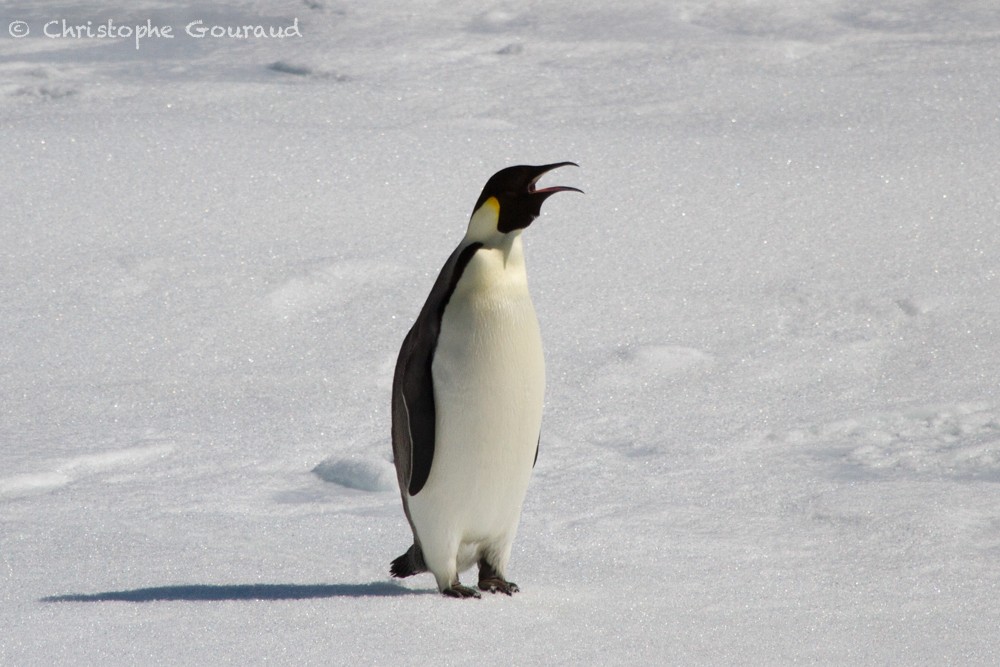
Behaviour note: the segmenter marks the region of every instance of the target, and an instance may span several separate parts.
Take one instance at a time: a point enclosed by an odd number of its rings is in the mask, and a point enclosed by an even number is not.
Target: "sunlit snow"
[[[995,664],[1000,661],[1000,78],[1000,11],[988,0],[628,2],[386,2],[227,0],[211,3],[140,2],[3,3],[0,26],[0,665],[459,664]],[[461,602],[440,597],[430,575],[390,581],[387,565],[411,543],[390,464],[389,399],[395,355],[488,176],[507,165],[578,162],[544,181],[581,188],[587,195],[552,198],[525,236],[529,277],[546,349],[548,389],[540,450],[508,573],[522,592]],[[227,26],[294,27],[301,34],[227,36]]]

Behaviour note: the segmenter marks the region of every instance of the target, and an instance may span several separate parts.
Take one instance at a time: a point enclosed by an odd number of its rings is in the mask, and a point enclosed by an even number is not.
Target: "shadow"
[[[45,597],[42,602],[111,602],[208,601],[270,601],[316,599],[340,597],[376,597],[421,595],[431,591],[415,591],[390,582],[374,582],[365,584],[322,584],[308,585],[286,584],[204,585],[180,585],[94,593],[90,594],[70,594]]]

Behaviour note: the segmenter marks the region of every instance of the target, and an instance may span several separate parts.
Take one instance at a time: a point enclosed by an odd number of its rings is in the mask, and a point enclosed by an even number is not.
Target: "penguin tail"
[[[391,576],[397,578],[403,578],[428,571],[421,552],[419,545],[413,544],[404,554],[396,558],[391,562],[390,571]]]

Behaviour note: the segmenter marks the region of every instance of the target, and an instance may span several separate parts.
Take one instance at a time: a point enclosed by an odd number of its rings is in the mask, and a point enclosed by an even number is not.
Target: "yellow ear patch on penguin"
[[[498,235],[497,227],[500,213],[500,204],[497,198],[491,196],[484,201],[473,214],[470,220],[466,239],[483,242]]]

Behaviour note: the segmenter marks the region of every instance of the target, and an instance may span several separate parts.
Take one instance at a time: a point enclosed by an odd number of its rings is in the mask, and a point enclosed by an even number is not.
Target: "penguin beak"
[[[536,186],[537,181],[546,173],[557,168],[565,166],[580,166],[573,162],[566,161],[534,167],[534,171],[527,185],[527,193],[535,195],[542,195],[538,199],[539,206],[548,197],[558,192],[571,191],[583,193],[580,189],[568,186],[554,186],[538,189]]]
[[[499,171],[488,180],[473,210],[475,213],[490,197],[495,198],[500,207],[496,230],[504,234],[527,228],[540,214],[541,206],[546,199],[553,194],[566,191],[583,192],[577,188],[566,186],[555,186],[537,189],[537,182],[543,175],[552,170],[564,166],[578,166],[572,162],[559,162],[539,166],[519,165],[506,168]]]

